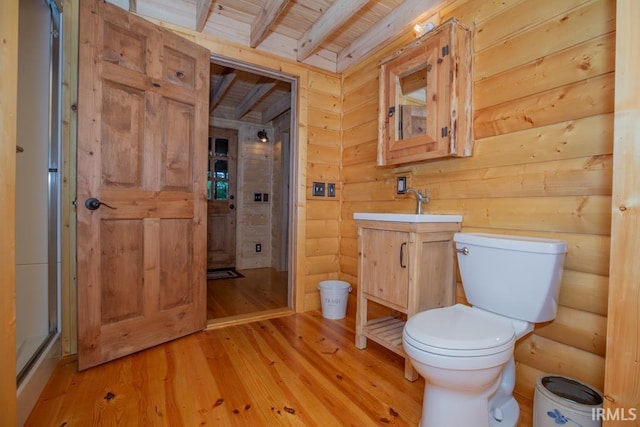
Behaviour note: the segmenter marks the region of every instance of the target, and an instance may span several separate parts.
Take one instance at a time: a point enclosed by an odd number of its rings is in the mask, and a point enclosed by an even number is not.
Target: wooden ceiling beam
[[[292,101],[291,100],[291,95],[290,93],[281,97],[279,100],[272,104],[262,112],[262,123],[266,124],[274,119],[283,113],[291,108]]]
[[[222,100],[224,96],[237,76],[237,73],[233,72],[228,72],[223,75],[216,85],[211,84],[210,91],[209,110],[210,114],[218,105]]]
[[[297,41],[297,60],[302,61],[309,57],[320,45],[323,42],[333,34],[363,7],[370,1],[368,0],[336,0]]]
[[[284,10],[291,0],[267,0],[259,15],[257,15],[251,26],[250,47],[255,48],[265,39],[269,31],[277,19]]]
[[[239,103],[235,110],[235,119],[239,120],[253,108],[257,103],[274,89],[276,85],[276,81],[271,81],[269,82],[261,83],[257,83],[246,95]]]
[[[443,0],[405,0],[382,19],[372,26],[368,30],[346,47],[338,54],[337,65],[337,72],[340,73],[361,59],[381,45],[391,41],[399,36],[404,32],[411,31],[414,24],[425,20],[433,15],[435,6],[441,6],[446,2]]]
[[[213,0],[196,0],[196,24],[195,28],[197,32],[202,32],[209,18],[210,14],[211,7]]]

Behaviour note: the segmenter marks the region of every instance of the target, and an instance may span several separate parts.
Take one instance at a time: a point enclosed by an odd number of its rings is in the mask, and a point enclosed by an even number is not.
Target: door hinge
[[[441,137],[447,137],[449,133],[448,128],[446,125],[445,127],[441,128]]]
[[[443,47],[442,48],[442,57],[444,57],[448,55],[449,55],[449,46],[447,45]]]

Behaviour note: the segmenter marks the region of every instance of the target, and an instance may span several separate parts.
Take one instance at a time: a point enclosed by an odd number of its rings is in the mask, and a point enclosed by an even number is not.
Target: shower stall
[[[54,0],[19,0],[18,98],[17,120],[16,209],[16,381],[18,400],[18,414],[20,425],[24,422],[50,375],[60,354],[59,326],[60,276],[60,167],[59,163],[61,140],[60,134],[61,50],[61,14]]]

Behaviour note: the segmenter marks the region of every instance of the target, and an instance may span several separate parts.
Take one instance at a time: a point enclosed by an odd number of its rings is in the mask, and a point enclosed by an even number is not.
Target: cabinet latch
[[[389,117],[393,117],[395,112],[395,106],[390,106],[392,107],[389,107],[387,115]]]
[[[446,46],[442,47],[442,57],[448,56],[449,54],[449,45],[444,45]]]
[[[447,137],[449,133],[448,128],[446,125],[445,127],[441,128],[441,137]]]

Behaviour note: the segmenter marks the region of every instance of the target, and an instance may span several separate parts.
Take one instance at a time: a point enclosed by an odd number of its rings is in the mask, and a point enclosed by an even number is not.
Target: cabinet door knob
[[[404,249],[407,244],[408,243],[404,242],[401,244],[400,251],[400,264],[401,268],[405,268],[407,267],[405,263],[404,265]]]

